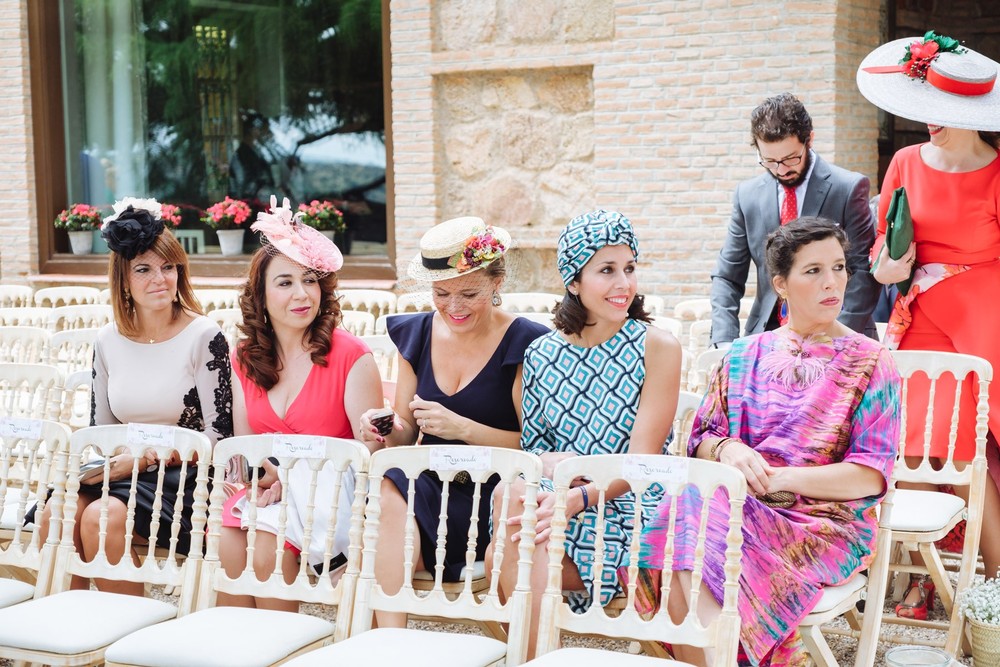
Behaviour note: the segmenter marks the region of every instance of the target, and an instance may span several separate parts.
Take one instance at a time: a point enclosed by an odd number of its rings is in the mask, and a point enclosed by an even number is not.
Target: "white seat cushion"
[[[110,662],[148,667],[173,667],[179,665],[193,667],[268,666],[279,662],[309,644],[332,637],[334,626],[328,621],[304,614],[277,611],[215,606],[177,619],[139,630],[117,641],[106,650],[105,657]]]
[[[689,663],[647,656],[635,655],[625,653],[583,648],[565,648],[553,651],[528,662],[524,663],[523,667],[580,667],[584,665],[598,665],[602,667],[633,667],[644,665],[651,667],[692,667]]]
[[[892,511],[889,523],[891,530],[903,532],[932,532],[941,530],[965,510],[965,502],[959,496],[939,492],[905,489],[897,489],[894,496]]]
[[[28,600],[32,598],[34,594],[34,586],[23,582],[11,579],[0,579],[0,608],[2,608]]]
[[[492,664],[506,655],[506,644],[497,640],[477,635],[455,634],[416,630],[387,628],[370,630],[337,643],[305,654],[286,663],[287,667],[328,667],[332,665],[405,665],[409,667],[439,667],[446,664],[450,667],[479,667]]]
[[[813,614],[820,614],[831,610],[837,607],[849,599],[854,598],[862,591],[867,584],[867,578],[863,575],[857,574],[848,581],[836,586],[827,586],[823,588],[823,592],[819,601],[812,611]]]
[[[167,620],[176,616],[177,608],[170,604],[148,598],[91,591],[75,590],[33,600],[0,610],[0,645],[10,647],[68,655],[97,650],[140,628]]]

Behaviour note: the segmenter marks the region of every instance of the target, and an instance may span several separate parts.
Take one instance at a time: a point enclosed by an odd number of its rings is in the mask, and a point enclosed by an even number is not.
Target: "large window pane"
[[[148,195],[185,208],[183,229],[205,229],[197,219],[201,210],[228,195],[263,206],[271,194],[288,197],[295,203],[329,199],[345,207],[352,255],[386,254],[385,163],[380,0],[63,0],[62,9],[68,200],[104,206],[125,195]],[[211,252],[215,235],[206,231]]]

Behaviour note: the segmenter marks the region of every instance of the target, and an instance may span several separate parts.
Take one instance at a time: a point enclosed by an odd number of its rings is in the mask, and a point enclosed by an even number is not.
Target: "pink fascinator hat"
[[[256,221],[251,226],[252,230],[261,233],[263,246],[271,253],[279,253],[298,264],[322,274],[334,273],[343,266],[343,256],[335,244],[320,232],[300,222],[301,213],[293,213],[288,199],[284,198],[281,207],[277,206],[277,199],[273,194],[270,199],[270,211],[259,213]]]

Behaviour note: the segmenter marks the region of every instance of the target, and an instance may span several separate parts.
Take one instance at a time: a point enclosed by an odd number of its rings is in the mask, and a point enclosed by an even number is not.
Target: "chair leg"
[[[919,550],[924,559],[924,564],[936,587],[936,593],[946,611],[950,616],[954,600],[954,592],[947,573],[944,569],[939,553],[933,543],[920,543]]]
[[[812,659],[818,667],[838,667],[838,662],[836,657],[828,645],[819,625],[811,625],[809,626],[800,626],[799,631],[803,641]]]

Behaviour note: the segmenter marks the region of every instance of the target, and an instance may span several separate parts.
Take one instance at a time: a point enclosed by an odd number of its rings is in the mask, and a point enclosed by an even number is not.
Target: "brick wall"
[[[34,166],[31,148],[32,127],[30,109],[26,6],[28,0],[6,0],[0,4],[0,88],[4,93],[0,98],[0,154],[4,155],[0,163],[0,275],[5,283],[26,282],[25,277],[30,273],[37,272],[37,234],[33,221],[35,217],[34,184]]]
[[[552,251],[559,231],[569,217],[597,205],[622,210],[638,227],[643,254],[640,278],[642,290],[667,297],[668,303],[707,294],[709,274],[722,240],[734,185],[759,172],[748,137],[749,111],[767,95],[793,90],[808,106],[816,126],[816,149],[830,160],[874,177],[877,168],[876,111],[855,91],[854,72],[863,55],[880,42],[884,8],[879,0],[759,3],[748,0],[532,0],[437,0],[429,10],[424,0],[392,0],[391,9],[398,266],[402,274],[422,232],[438,220],[470,213],[507,225],[520,247],[515,289],[560,289]],[[549,104],[539,92],[547,87],[574,101],[572,108]]]

